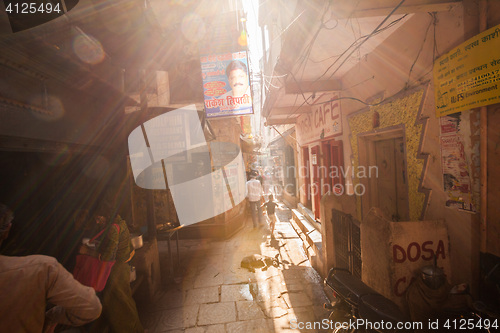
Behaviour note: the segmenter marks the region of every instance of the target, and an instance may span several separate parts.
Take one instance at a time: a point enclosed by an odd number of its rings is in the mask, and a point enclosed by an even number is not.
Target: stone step
[[[322,237],[321,232],[317,230],[311,222],[297,209],[291,209],[293,217],[291,221],[293,227],[301,239],[302,241],[304,250],[308,257],[311,262],[312,266],[317,269],[321,266],[321,258],[322,254],[321,250],[322,246]]]
[[[307,219],[310,224],[316,228],[316,229],[321,230],[321,224],[316,221],[314,215],[314,213],[308,208],[303,205],[304,204],[299,203],[297,207],[298,211],[302,214],[305,219]]]

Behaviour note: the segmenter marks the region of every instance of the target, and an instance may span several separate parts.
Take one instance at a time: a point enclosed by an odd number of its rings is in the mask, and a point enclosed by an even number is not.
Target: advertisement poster
[[[201,57],[202,77],[203,81],[204,101],[207,118],[253,114],[251,91],[248,67],[247,54],[245,50],[240,52],[203,56]]]
[[[435,61],[433,72],[435,89],[436,115],[438,117],[500,102],[500,24],[470,39],[441,57]]]
[[[441,134],[440,139],[442,159],[443,177],[443,186],[448,198],[446,202],[447,207],[459,209],[474,212],[476,211],[472,197],[472,192],[470,176],[463,140],[460,131],[461,113],[449,116],[445,116],[440,119]]]
[[[340,104],[338,100],[338,94],[332,93],[325,96],[330,101],[312,106],[311,112],[300,115],[297,121],[296,126],[297,140],[300,145],[302,145],[342,134],[342,119],[340,111]]]

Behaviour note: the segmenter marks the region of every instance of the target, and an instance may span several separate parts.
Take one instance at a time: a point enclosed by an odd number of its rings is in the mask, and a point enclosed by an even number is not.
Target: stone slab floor
[[[180,267],[176,267],[177,277],[174,282],[166,284],[153,303],[139,305],[141,320],[150,333],[171,332],[207,333],[234,332],[323,332],[319,329],[298,329],[299,324],[318,322],[328,317],[328,312],[323,309],[323,303],[328,301],[324,293],[321,278],[311,266],[305,255],[299,238],[288,221],[292,215],[284,205],[278,213],[279,220],[274,231],[275,239],[271,238],[267,225],[254,230],[250,219],[246,221],[246,226],[230,239],[220,241],[198,240],[180,240]],[[282,262],[278,268],[270,266],[267,270],[257,269],[253,272],[240,267],[242,258],[253,254],[275,257],[279,253],[278,257]],[[160,253],[166,253],[166,242],[160,242]],[[167,256],[161,256],[162,260],[167,260]]]

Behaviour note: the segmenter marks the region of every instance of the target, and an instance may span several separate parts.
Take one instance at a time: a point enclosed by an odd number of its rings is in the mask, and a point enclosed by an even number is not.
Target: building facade
[[[316,3],[307,7],[296,7],[297,11],[316,18],[316,25],[300,21],[296,25],[308,32],[301,42],[305,45],[296,57],[283,53],[293,42],[285,36],[280,57],[284,59],[274,70],[274,76],[287,74],[287,79],[273,81],[280,89],[270,89],[266,113],[269,122],[295,122],[298,141],[299,167],[307,171],[299,177],[300,203],[311,208],[320,226],[323,246],[320,253],[323,275],[327,269],[340,263],[337,233],[342,232],[334,222],[337,212],[348,214],[358,225],[361,275],[364,281],[388,297],[400,302],[413,276],[421,266],[431,264],[435,256],[451,283],[469,282],[477,296],[486,284],[483,278],[499,259],[496,185],[497,158],[494,153],[498,125],[495,121],[498,109],[498,89],[487,105],[443,114],[443,89],[453,76],[458,83],[484,64],[494,72],[497,67],[496,56],[487,60],[472,60],[471,69],[455,68],[449,73],[440,70],[450,58],[457,57],[457,50],[461,48],[462,55],[483,40],[496,41],[499,22],[498,3],[494,1],[414,1],[410,3],[387,1],[380,7],[357,7],[341,1],[334,5]],[[369,28],[365,31],[355,31],[352,44],[338,48],[325,46],[327,35],[333,44],[342,45],[342,26],[353,22]],[[468,87],[461,90],[465,96],[476,94],[475,89]],[[326,59],[323,67],[315,68],[321,59]],[[487,81],[485,92],[495,83]],[[466,74],[452,74],[461,70]],[[442,78],[450,75],[447,82]]]

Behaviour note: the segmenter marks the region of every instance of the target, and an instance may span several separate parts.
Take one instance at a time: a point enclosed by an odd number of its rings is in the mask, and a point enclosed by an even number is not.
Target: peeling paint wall
[[[450,275],[449,241],[446,227],[444,221],[393,222],[385,219],[379,209],[373,208],[368,214],[361,225],[362,280],[382,295],[404,307],[404,295],[412,280],[421,267],[432,265],[435,254],[438,266],[443,268],[446,275]],[[380,244],[388,244],[388,247],[381,247]]]

